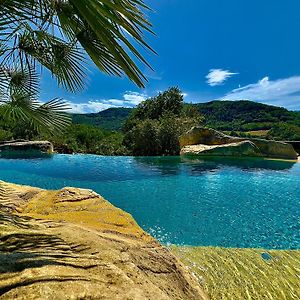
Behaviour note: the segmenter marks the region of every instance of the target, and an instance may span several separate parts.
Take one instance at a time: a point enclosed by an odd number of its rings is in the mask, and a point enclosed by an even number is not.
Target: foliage
[[[0,141],[7,141],[12,139],[13,137],[13,136],[12,132],[8,131],[9,130],[0,129]]]
[[[290,140],[291,141],[300,141],[300,127],[295,125],[284,123],[278,123],[277,125],[276,123],[268,133],[268,137],[271,138],[278,140],[286,141]]]
[[[148,119],[157,120],[166,114],[170,114],[171,113],[175,115],[179,115],[183,108],[183,96],[180,90],[176,87],[173,87],[161,93],[160,93],[155,97],[146,100],[140,103],[137,107],[133,112],[132,117],[136,119],[143,120]]]
[[[124,143],[131,152],[135,155],[178,155],[180,151],[179,140],[179,136],[185,131],[191,128],[192,126],[200,124],[202,120],[200,114],[191,107],[184,109],[183,98],[181,91],[177,88],[170,88],[170,89],[153,98],[147,100],[138,105],[136,109],[134,109],[124,125],[123,131],[125,132]]]
[[[0,141],[16,139],[33,140],[48,140],[53,143],[56,151],[60,153],[86,153],[104,155],[127,155],[128,151],[123,144],[123,134],[120,132],[109,131],[91,125],[73,124],[64,131],[59,134],[53,135],[46,132],[39,132],[29,127],[29,124],[22,121],[10,124],[1,122],[0,119]]]
[[[28,127],[34,131],[38,131],[45,130],[53,133],[61,130],[70,124],[70,117],[64,112],[67,108],[66,104],[60,99],[53,99],[45,103],[40,103],[38,99],[38,80],[37,76],[33,71],[19,68],[17,69],[11,69],[0,67],[0,78],[1,82],[0,87],[0,112],[3,120],[7,122],[12,122],[16,123],[21,122],[28,124]]]
[[[250,101],[214,101],[206,103],[200,103],[195,105],[198,109],[200,113],[204,115],[205,119],[205,124],[218,130],[231,131],[231,130],[238,131],[270,130],[276,122],[282,122],[300,126],[300,113],[288,111],[287,109],[279,107],[267,105]]]
[[[178,155],[180,151],[179,138],[180,134],[182,133],[180,127],[182,119],[176,117],[175,115],[170,114],[160,119],[160,125],[158,129],[158,137],[160,149],[160,154],[167,155]]]
[[[86,153],[104,155],[126,155],[128,150],[122,145],[123,137],[122,133],[118,132],[107,131],[94,126],[73,124],[68,129],[63,135],[59,135],[54,137],[49,137],[45,136],[44,138],[49,139],[53,143],[56,150],[61,153]]]
[[[159,155],[160,151],[159,143],[158,138],[158,130],[159,122],[156,120],[147,119],[137,123],[125,136],[124,143],[127,148],[131,151],[133,155],[152,156]]]

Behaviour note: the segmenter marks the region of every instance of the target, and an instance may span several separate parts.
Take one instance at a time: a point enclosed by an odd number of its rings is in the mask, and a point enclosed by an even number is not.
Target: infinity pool
[[[253,159],[189,159],[177,157],[106,157],[90,155],[55,155],[48,158],[30,159],[0,159],[0,180],[36,186],[48,189],[57,189],[66,186],[72,186],[93,189],[115,205],[132,214],[141,227],[166,244],[236,247],[257,247],[279,249],[300,249],[300,163]]]

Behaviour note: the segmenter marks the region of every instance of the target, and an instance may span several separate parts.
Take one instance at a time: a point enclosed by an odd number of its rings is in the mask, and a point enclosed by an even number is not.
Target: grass
[[[249,134],[254,137],[265,138],[267,135],[269,131],[270,130],[256,130],[252,131],[245,132],[247,133],[245,134]]]

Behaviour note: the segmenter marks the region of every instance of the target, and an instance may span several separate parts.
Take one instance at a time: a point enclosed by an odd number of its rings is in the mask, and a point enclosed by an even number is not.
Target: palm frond
[[[3,117],[9,120],[15,121],[15,122],[20,120],[25,121],[29,121],[33,128],[39,132],[44,131],[52,134],[54,133],[61,132],[70,125],[71,121],[71,116],[65,112],[68,108],[67,104],[61,99],[54,99],[46,103],[41,104],[36,100],[34,99],[33,95],[28,94],[18,91],[11,95],[11,100],[2,104]]]
[[[61,132],[70,125],[71,121],[71,116],[65,112],[70,109],[69,105],[61,98],[55,98],[45,103],[38,107],[35,111],[35,116],[38,121],[42,127],[46,127],[50,133],[57,132],[57,131]]]
[[[23,90],[28,93],[32,93],[36,95],[38,94],[39,88],[39,83],[38,85],[39,78],[35,71],[27,68],[25,69],[18,67],[19,68],[15,68],[11,69],[7,68],[6,71],[9,81],[8,88],[13,92],[17,90]]]
[[[85,21],[88,26],[93,32],[97,38],[106,49],[114,58],[118,68],[119,68],[133,81],[140,87],[144,87],[143,83],[146,79],[130,56],[124,49],[124,44],[129,50],[129,51],[143,63],[150,67],[146,61],[129,40],[128,36],[145,47],[153,51],[144,41],[141,32],[141,27],[151,32],[150,26],[139,9],[138,5],[142,5],[142,1],[128,0],[124,0],[116,2],[105,0],[100,3],[96,0],[69,0],[80,19]],[[127,37],[124,33],[123,30],[127,31]]]
[[[9,65],[19,63],[23,71],[34,67],[36,61],[47,68],[57,80],[59,85],[60,85],[72,92],[75,92],[83,89],[85,84],[86,76],[85,57],[81,48],[74,42],[67,42],[43,31],[34,31],[28,27],[17,39],[16,46],[7,54],[2,64]]]
[[[34,63],[27,58],[29,57],[50,70],[57,79],[59,84],[73,92],[83,88],[83,79],[85,75],[85,56],[80,48],[83,48],[94,63],[104,72],[110,75],[121,76],[125,74],[139,86],[143,87],[146,79],[133,59],[134,56],[144,65],[150,66],[134,45],[136,43],[153,52],[155,51],[144,41],[143,32],[147,31],[152,33],[151,25],[145,17],[144,10],[150,9],[140,0],[120,0],[116,1],[106,0],[6,0],[0,2],[0,35],[5,35],[5,41],[14,44],[13,48],[6,51],[2,58],[9,58],[15,63],[19,60],[20,65],[24,62]],[[10,30],[4,34],[8,26]],[[53,67],[54,63],[61,67]]]
[[[71,118],[66,112],[68,105],[61,99],[54,99],[42,105],[38,99],[38,91],[39,93],[38,79],[37,75],[31,70],[26,70],[22,71],[20,68],[10,69],[1,67],[0,70],[0,77],[1,81],[0,90],[0,98],[1,112],[4,119],[9,121],[16,122],[20,120],[30,122],[31,126],[39,132],[44,131],[51,133],[64,130],[71,122]]]

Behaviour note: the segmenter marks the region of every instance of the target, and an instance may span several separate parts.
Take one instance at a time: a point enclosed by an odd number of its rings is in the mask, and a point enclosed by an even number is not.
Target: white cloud
[[[123,95],[123,99],[105,99],[97,100],[92,99],[87,102],[82,103],[78,103],[70,101],[68,101],[68,103],[71,109],[70,111],[73,113],[96,113],[103,110],[114,107],[127,107],[131,108],[136,106],[149,97],[146,94],[129,91],[126,91]],[[189,94],[183,92],[183,96],[185,97]]]
[[[207,83],[211,86],[215,86],[223,84],[225,81],[234,75],[236,75],[239,73],[235,73],[228,71],[230,70],[215,69],[211,69],[206,77],[207,81]]]
[[[292,109],[300,109],[300,76],[296,76],[287,78],[270,81],[269,77],[265,77],[256,83],[247,85],[233,90],[221,99],[228,100],[252,100],[274,105],[283,106]]]
[[[68,102],[68,106],[69,105],[71,109],[70,112],[75,113],[95,113],[109,108],[114,106],[101,103],[102,102],[96,101],[89,101],[86,103],[80,103]]]
[[[87,101],[89,102],[82,103],[68,102],[68,103],[71,108],[71,112],[74,113],[96,113],[103,110],[114,107],[133,107],[137,105],[147,98],[147,94],[142,94],[135,92],[128,91],[123,94],[123,99],[113,99],[91,100]]]
[[[123,96],[125,101],[131,104],[131,106],[137,105],[143,101],[147,98],[147,95],[145,94],[141,94],[136,92],[132,92],[128,91]]]

